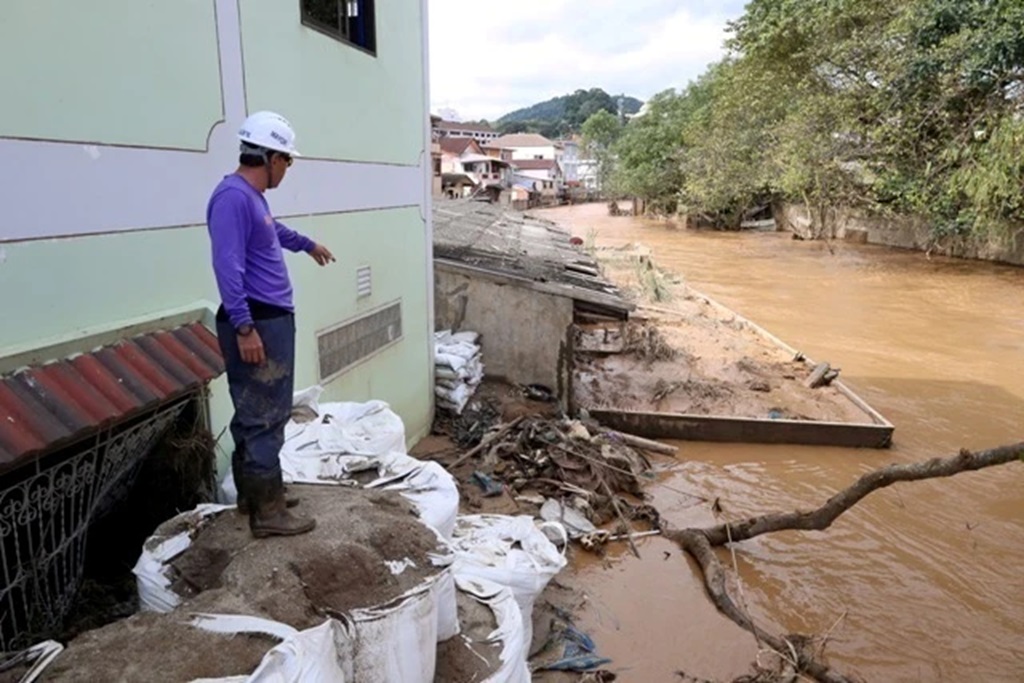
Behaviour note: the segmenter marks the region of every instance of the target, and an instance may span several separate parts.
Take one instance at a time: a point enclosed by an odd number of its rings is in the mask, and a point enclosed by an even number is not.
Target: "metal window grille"
[[[318,335],[318,349],[320,376],[321,381],[325,381],[343,372],[347,369],[401,339],[402,335],[402,321],[401,302],[397,302]]]
[[[87,441],[77,448],[0,477],[0,605],[0,650],[9,652],[24,648],[60,629],[73,604],[83,576],[88,530],[91,524],[125,496],[134,483],[144,459],[196,395],[195,394],[113,427]]]

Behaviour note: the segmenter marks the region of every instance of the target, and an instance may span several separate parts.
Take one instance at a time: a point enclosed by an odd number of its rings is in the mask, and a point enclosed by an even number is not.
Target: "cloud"
[[[600,87],[612,94],[623,93],[644,99],[668,88],[684,86],[723,56],[727,21],[742,14],[743,0],[521,0],[508,6],[488,0],[429,0],[431,96],[434,110],[453,109],[466,119],[496,118],[515,109],[581,88]]]

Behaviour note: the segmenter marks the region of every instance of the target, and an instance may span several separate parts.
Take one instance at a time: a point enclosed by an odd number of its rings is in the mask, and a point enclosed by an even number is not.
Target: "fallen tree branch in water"
[[[727,575],[713,548],[700,529],[687,529],[685,530],[663,532],[665,536],[676,542],[682,549],[693,557],[701,568],[707,592],[718,610],[738,625],[751,633],[761,642],[767,645],[783,658],[794,648],[798,654],[798,661],[793,663],[799,672],[805,672],[821,683],[853,683],[853,680],[833,671],[782,638],[768,633],[755,624],[751,618],[737,606],[729,594],[726,581]]]
[[[936,458],[925,462],[889,465],[864,475],[853,484],[835,495],[819,508],[810,512],[776,513],[754,517],[735,523],[727,523],[708,528],[669,529],[662,523],[663,536],[675,542],[699,564],[708,595],[721,613],[768,645],[782,658],[790,661],[800,673],[807,674],[820,683],[850,683],[854,680],[836,672],[820,662],[807,645],[808,639],[802,636],[779,637],[768,633],[755,624],[752,618],[737,606],[728,592],[725,570],[713,548],[750,539],[764,534],[784,530],[823,530],[829,527],[838,517],[872,492],[899,482],[948,477],[968,471],[975,471],[1024,459],[1024,442],[974,453],[964,450],[950,458]],[[787,653],[795,652],[797,661],[793,662]]]
[[[864,475],[852,485],[836,494],[820,507],[811,512],[778,513],[754,517],[738,522],[720,525],[702,530],[712,546],[719,546],[727,543],[748,540],[765,533],[783,530],[823,530],[829,527],[839,516],[873,491],[901,482],[948,477],[965,472],[1006,464],[1024,458],[1024,442],[975,453],[963,449],[955,456],[945,459],[937,458],[924,462],[890,465]]]

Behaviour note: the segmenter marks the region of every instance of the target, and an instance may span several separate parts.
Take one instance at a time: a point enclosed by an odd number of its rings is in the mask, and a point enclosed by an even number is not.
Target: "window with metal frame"
[[[300,12],[303,25],[331,37],[359,48],[376,56],[375,5],[374,0],[300,0]]]

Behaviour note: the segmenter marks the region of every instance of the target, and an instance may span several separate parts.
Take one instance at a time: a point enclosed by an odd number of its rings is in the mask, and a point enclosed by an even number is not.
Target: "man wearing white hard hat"
[[[207,222],[212,248],[213,267],[222,304],[217,313],[217,331],[235,412],[230,427],[235,444],[231,468],[238,493],[238,511],[249,515],[250,529],[255,537],[302,534],[315,528],[315,520],[294,514],[287,509],[298,502],[285,499],[279,455],[284,439],[284,428],[290,416],[294,386],[295,327],[293,293],[282,249],[309,254],[321,267],[335,260],[329,249],[275,221],[263,193],[279,186],[297,154],[294,132],[287,120],[272,111],[251,114],[240,128],[240,165],[234,173],[224,177],[213,192],[207,207]]]

